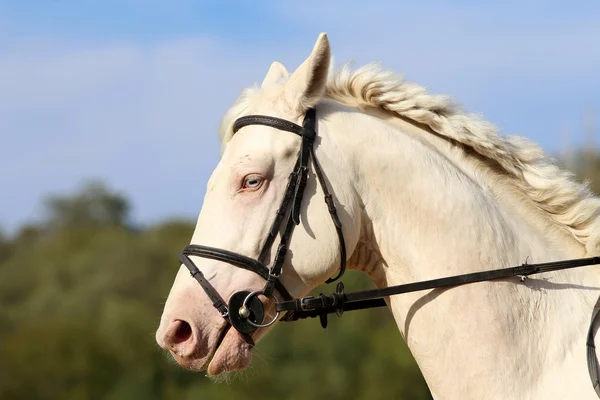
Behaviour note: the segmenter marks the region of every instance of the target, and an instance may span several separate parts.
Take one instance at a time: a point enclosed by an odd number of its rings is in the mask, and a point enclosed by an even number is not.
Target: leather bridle
[[[346,267],[346,250],[342,227],[334,202],[325,182],[323,174],[315,155],[313,145],[316,134],[316,111],[313,107],[307,111],[304,119],[303,126],[275,117],[259,115],[253,115],[242,117],[236,120],[233,126],[234,133],[249,125],[264,125],[299,135],[302,139],[297,161],[289,177],[284,196],[258,258],[255,259],[223,249],[198,245],[187,245],[178,258],[187,267],[191,274],[199,283],[221,315],[225,318],[241,333],[247,334],[261,327],[267,327],[277,320],[281,311],[277,309],[277,315],[269,322],[263,324],[264,308],[257,296],[262,295],[268,298],[273,297],[278,304],[274,291],[276,289],[285,301],[293,301],[293,298],[281,282],[280,277],[294,227],[300,223],[300,213],[302,201],[308,178],[310,161],[324,194],[324,198],[337,233],[340,250],[340,269],[336,276],[327,280],[328,283],[337,280],[344,274]],[[196,256],[226,262],[230,264],[256,273],[266,280],[265,286],[260,291],[241,291],[233,294],[227,304],[189,257]],[[272,250],[275,241],[284,226],[272,266],[268,268],[265,263]]]
[[[327,315],[335,312],[339,317],[345,311],[387,306],[384,297],[417,291],[457,286],[469,283],[516,277],[523,283],[529,275],[599,264],[600,257],[594,257],[536,264],[523,264],[519,266],[465,274],[431,280],[350,293],[344,293],[343,283],[339,282],[334,293],[328,295],[310,296],[294,299],[281,282],[280,277],[294,227],[299,224],[302,201],[308,177],[308,168],[311,161],[339,239],[340,255],[340,268],[336,277],[328,279],[327,283],[336,281],[344,274],[346,266],[346,250],[342,227],[334,202],[325,182],[323,173],[315,156],[313,145],[316,134],[316,110],[308,109],[302,126],[276,117],[257,115],[244,116],[236,120],[233,126],[233,133],[248,125],[264,125],[299,135],[302,139],[297,161],[288,181],[284,196],[258,258],[254,259],[228,250],[193,244],[185,247],[179,258],[198,282],[222,317],[245,337],[257,329],[270,326],[278,320],[281,312],[287,312],[281,321],[293,321],[304,318],[319,317],[324,329],[327,325]],[[196,256],[224,262],[254,272],[267,281],[263,289],[254,291],[241,291],[234,293],[227,304],[189,257]],[[600,398],[600,373],[594,345],[595,323],[600,316],[600,298],[592,314],[586,342],[588,371],[596,393]],[[264,306],[258,297],[260,295],[274,299],[276,307],[276,316],[264,324]],[[280,240],[271,268],[264,265],[279,234]],[[276,297],[275,290],[283,297],[282,301]]]

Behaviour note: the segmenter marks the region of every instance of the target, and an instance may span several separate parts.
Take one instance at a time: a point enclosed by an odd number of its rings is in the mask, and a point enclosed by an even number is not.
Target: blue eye
[[[263,182],[263,178],[257,175],[249,175],[244,178],[243,185],[243,189],[255,189],[259,188],[262,184]]]

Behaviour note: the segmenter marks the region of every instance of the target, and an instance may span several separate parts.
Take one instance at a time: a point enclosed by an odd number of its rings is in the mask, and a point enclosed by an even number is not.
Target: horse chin
[[[234,329],[228,329],[221,341],[217,345],[214,355],[208,366],[207,371],[210,376],[216,376],[223,373],[237,371],[245,369],[250,365],[252,358],[252,349],[253,345],[237,331]]]

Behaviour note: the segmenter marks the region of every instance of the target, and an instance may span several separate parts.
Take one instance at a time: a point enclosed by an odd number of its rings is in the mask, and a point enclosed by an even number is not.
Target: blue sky
[[[257,1],[109,0],[0,0],[0,168],[0,226],[12,233],[21,223],[42,217],[41,198],[50,193],[68,193],[88,178],[99,178],[131,198],[136,222],[151,223],[172,216],[195,218],[201,206],[206,182],[218,159],[217,129],[221,116],[242,88],[261,81],[271,62],[278,59],[293,70],[308,54],[319,32],[328,31],[337,66],[353,59],[359,65],[374,60],[435,92],[451,95],[472,112],[479,113],[500,127],[503,133],[527,136],[552,153],[581,143],[585,114],[595,110],[597,135],[600,124],[600,1],[528,1],[480,2],[458,1],[370,1],[367,6],[345,1],[261,2]]]

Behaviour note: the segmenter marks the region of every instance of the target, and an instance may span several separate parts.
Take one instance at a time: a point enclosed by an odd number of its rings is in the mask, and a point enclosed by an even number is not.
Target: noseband
[[[228,250],[199,245],[187,245],[178,258],[187,268],[211,300],[214,306],[224,318],[228,319],[232,326],[241,333],[247,334],[261,327],[266,327],[274,323],[279,317],[281,311],[277,310],[276,316],[269,322],[263,324],[264,306],[257,296],[261,295],[279,302],[274,292],[275,288],[285,301],[294,300],[282,283],[280,277],[294,227],[300,223],[300,213],[304,192],[308,178],[309,161],[311,162],[324,195],[324,199],[336,230],[340,245],[340,270],[334,278],[327,279],[327,283],[335,281],[343,275],[346,265],[346,250],[342,227],[334,202],[325,182],[323,174],[315,155],[313,145],[316,134],[316,112],[313,107],[305,115],[303,126],[275,117],[259,115],[253,115],[242,117],[236,120],[233,126],[233,133],[248,125],[264,125],[299,135],[302,139],[297,161],[289,177],[283,198],[258,258],[254,259]],[[227,304],[189,257],[196,256],[229,263],[234,266],[254,272],[267,281],[263,289],[251,292],[243,291],[234,293]],[[284,226],[272,266],[268,268],[265,263],[272,250],[275,241],[281,230]]]

